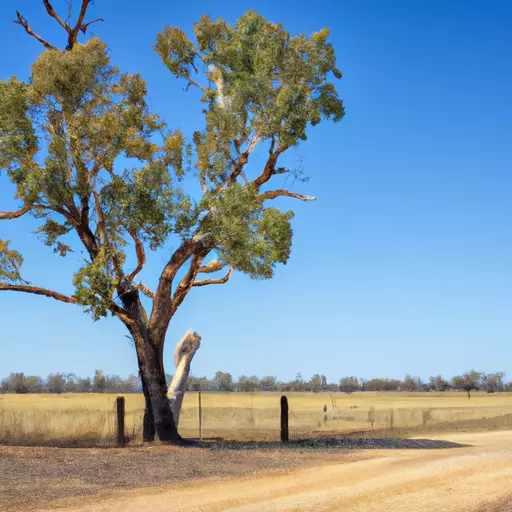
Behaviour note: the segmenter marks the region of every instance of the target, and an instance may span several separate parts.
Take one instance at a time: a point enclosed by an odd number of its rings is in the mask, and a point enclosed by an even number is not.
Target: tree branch
[[[20,209],[16,211],[12,212],[0,212],[0,220],[8,220],[18,218],[22,216],[26,213],[31,209],[29,206],[25,205]]]
[[[138,289],[145,295],[149,298],[153,300],[154,300],[155,296],[155,294],[147,287],[141,282],[139,282],[135,287]]]
[[[270,157],[269,157],[265,166],[262,174],[255,179],[253,183],[258,188],[263,184],[269,181],[272,176],[276,173],[275,166],[277,162],[278,158],[287,148],[287,146],[280,146],[275,152],[271,151]],[[273,148],[270,149],[273,150]]]
[[[210,273],[219,271],[223,269],[227,264],[219,260],[212,260],[211,262],[204,266],[199,267],[197,272],[200,273]]]
[[[69,33],[71,29],[69,25],[62,20],[58,15],[51,4],[49,0],[43,0],[43,2],[46,8],[48,14],[56,20],[62,28],[63,28]]]
[[[101,17],[81,25],[80,28],[80,29],[84,35],[85,34],[89,25],[90,25],[99,21],[103,21],[105,20]]]
[[[302,201],[313,201],[317,199],[313,196],[306,196],[299,194],[294,193],[283,189],[277,189],[279,190],[270,191],[263,193],[256,198],[261,202],[267,200],[274,199],[281,196],[289,197],[301,200]]]
[[[86,12],[89,4],[91,0],[82,0],[82,4],[77,22],[75,26],[69,33],[68,41],[68,45],[67,50],[71,50],[76,42],[77,37],[79,31],[83,24]]]
[[[178,285],[172,298],[171,311],[171,317],[183,301],[193,285],[199,269],[202,262],[208,253],[210,251],[206,250],[207,251],[202,251],[193,255],[189,268],[189,269]]]
[[[154,333],[156,340],[165,333],[173,313],[172,310],[172,303],[171,294],[173,281],[178,271],[183,265],[195,252],[200,250],[203,242],[199,241],[185,241],[173,254],[161,273],[156,291],[152,309],[149,321],[149,328],[150,332]]]
[[[69,297],[57,292],[43,288],[26,285],[19,285],[0,283],[0,291],[14,291],[28,293],[48,297],[66,303],[77,304],[75,297]],[[128,323],[132,323],[132,319],[127,314],[124,310],[112,302],[109,306],[111,313]]]
[[[247,154],[251,154],[257,145],[260,141],[260,132],[258,131],[255,136],[252,140],[246,152]]]
[[[20,13],[19,11],[16,11],[17,19],[13,22],[20,25],[24,28],[26,32],[40,42],[46,49],[51,50],[58,50],[55,47],[48,43],[48,42],[33,31],[28,22]]]
[[[8,284],[0,283],[0,291],[15,291],[28,293],[45,296],[62,302],[75,304],[77,300],[73,297],[68,297],[64,295],[54,291],[42,288],[25,285],[20,285]]]
[[[102,208],[100,203],[98,194],[94,190],[93,194],[95,202],[95,206],[98,218],[98,229],[103,235],[105,244],[108,248],[110,252],[115,270],[120,282],[124,276],[124,274],[121,263],[111,242],[107,231]]]
[[[204,92],[208,92],[209,89],[208,88],[201,85],[196,81],[191,78],[190,75],[183,75],[183,79],[184,78],[192,85],[198,88]]]
[[[232,274],[232,269],[230,268],[226,275],[222,278],[218,279],[208,279],[204,280],[196,281],[191,285],[193,286],[204,286],[214,284],[225,284],[230,278]]]
[[[234,183],[238,177],[243,171],[244,167],[247,163],[250,155],[260,141],[260,132],[258,131],[250,143],[248,149],[243,153],[241,155],[237,164],[236,164],[227,181],[226,184],[228,186]]]
[[[136,231],[132,229],[128,229],[128,232],[134,241],[135,242],[135,246],[137,258],[137,267],[127,276],[127,280],[132,281],[135,277],[142,269],[146,261],[146,258],[143,244],[138,237]]]

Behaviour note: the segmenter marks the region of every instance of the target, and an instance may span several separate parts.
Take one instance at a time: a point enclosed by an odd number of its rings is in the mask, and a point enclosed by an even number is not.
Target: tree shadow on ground
[[[216,450],[251,450],[278,449],[291,450],[295,449],[318,450],[351,449],[446,449],[470,447],[470,445],[441,440],[397,438],[385,437],[319,437],[315,438],[290,440],[287,444],[276,441],[234,441],[219,439],[204,439],[200,446]]]

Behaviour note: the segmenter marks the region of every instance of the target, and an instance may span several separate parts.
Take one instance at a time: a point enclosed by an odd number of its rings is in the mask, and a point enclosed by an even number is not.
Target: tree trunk
[[[188,330],[178,344],[174,352],[175,373],[168,390],[168,395],[171,397],[169,401],[176,426],[179,426],[179,421],[180,413],[186,388],[187,381],[190,371],[190,364],[200,344],[201,337],[196,332],[192,333],[192,330]]]
[[[143,438],[145,442],[152,442],[156,434],[161,441],[173,444],[183,444],[183,440],[179,434],[167,396],[167,388],[164,370],[159,353],[161,344],[149,339],[148,335],[141,330],[132,327],[130,331],[136,347],[139,369],[145,401],[145,410],[143,428]]]

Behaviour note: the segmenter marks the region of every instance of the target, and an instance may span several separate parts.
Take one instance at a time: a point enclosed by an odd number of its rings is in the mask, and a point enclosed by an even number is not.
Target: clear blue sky
[[[227,285],[193,290],[173,320],[167,339],[166,364],[171,372],[174,343],[190,326],[204,337],[191,369],[195,375],[211,375],[219,369],[239,374],[273,375],[287,380],[300,371],[306,377],[320,371],[331,381],[345,375],[403,377],[406,372],[425,378],[437,372],[448,377],[471,368],[484,371],[504,370],[512,378],[512,25],[512,3],[505,1],[386,0],[305,2],[268,0],[179,3],[157,0],[146,2],[96,0],[89,16],[106,18],[93,31],[110,45],[113,61],[125,72],[140,72],[148,83],[151,108],[188,134],[202,123],[196,95],[172,78],[152,49],[157,32],[166,23],[188,31],[203,12],[233,22],[249,8],[256,8],[263,16],[283,24],[292,33],[310,33],[329,26],[343,78],[338,85],[346,106],[346,116],[340,124],[327,123],[311,130],[309,140],[291,154],[301,159],[311,182],[298,190],[318,197],[316,203],[287,203],[296,210],[292,256],[287,265],[278,267],[274,280],[260,282],[236,274]],[[77,307],[34,296],[0,291],[0,376],[12,371],[43,375],[62,370],[90,376],[96,368],[126,376],[137,371],[135,353],[124,336],[126,328],[113,318],[95,323]],[[64,36],[54,21],[48,19],[41,1],[1,0],[0,13],[0,78],[27,77],[30,65],[42,48],[11,21],[19,8],[37,31],[61,45]],[[26,256],[25,277],[35,283],[70,294],[73,267],[27,233],[37,225],[29,218],[0,223],[0,238],[9,239]],[[153,287],[167,255],[159,252],[152,257],[143,278]],[[0,178],[0,211],[15,207],[4,177]],[[64,1],[55,0],[55,6],[62,8]]]

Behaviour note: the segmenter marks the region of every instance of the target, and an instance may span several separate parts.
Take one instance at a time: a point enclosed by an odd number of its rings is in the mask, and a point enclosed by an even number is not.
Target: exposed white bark
[[[175,373],[168,390],[168,394],[169,400],[176,425],[178,427],[181,408],[186,388],[187,381],[190,370],[190,364],[196,352],[200,345],[201,338],[197,332],[193,332],[190,328],[178,343],[174,353]]]

